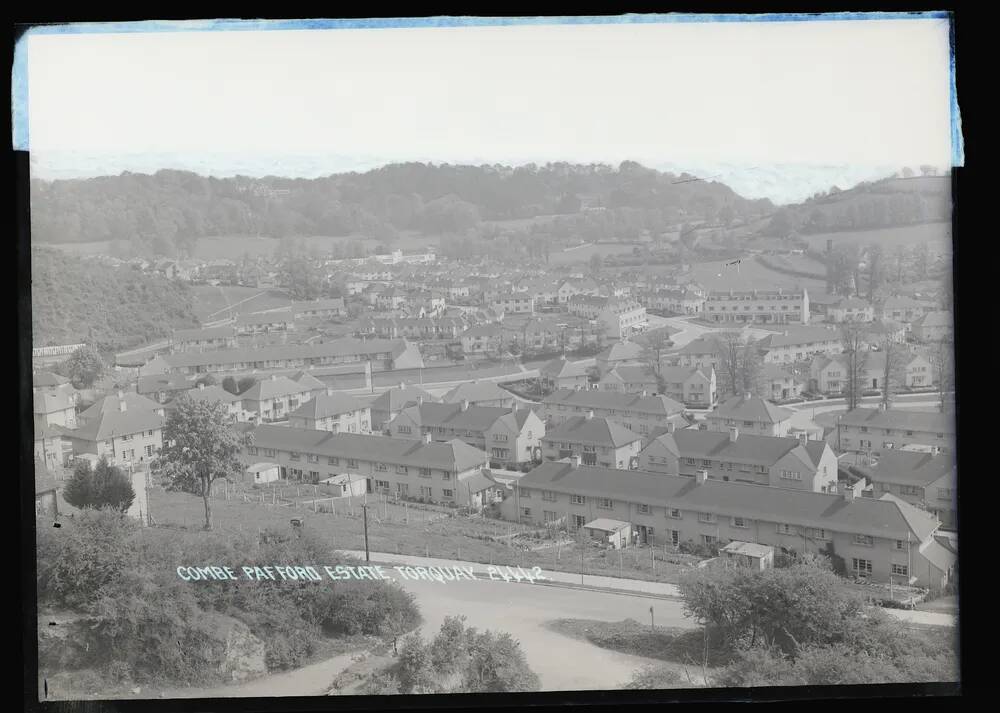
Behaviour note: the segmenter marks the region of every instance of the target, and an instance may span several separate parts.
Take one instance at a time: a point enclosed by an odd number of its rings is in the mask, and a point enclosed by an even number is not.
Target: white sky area
[[[30,151],[145,152],[332,152],[404,160],[423,155],[442,162],[478,159],[501,162],[521,160],[618,161],[628,158],[650,165],[683,160],[951,166],[949,49],[947,20],[919,20],[515,26],[354,30],[169,32],[117,34],[32,35],[27,39]]]

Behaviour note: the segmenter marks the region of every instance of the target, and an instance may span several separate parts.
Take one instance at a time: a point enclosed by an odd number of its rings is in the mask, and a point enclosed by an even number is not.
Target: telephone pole
[[[365,549],[365,556],[366,562],[370,562],[369,546],[368,537],[367,514],[367,504],[362,504],[363,514],[364,531]]]

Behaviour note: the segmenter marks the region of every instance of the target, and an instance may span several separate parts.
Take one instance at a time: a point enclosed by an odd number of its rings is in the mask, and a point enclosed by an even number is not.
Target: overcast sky
[[[923,19],[887,21],[573,25],[396,29],[29,35],[27,49],[29,133],[31,151],[70,150],[104,152],[331,152],[403,159],[426,155],[449,161],[479,158],[504,162],[535,156],[577,161],[634,159],[649,164],[682,160],[950,166],[951,162],[949,47],[947,20]]]

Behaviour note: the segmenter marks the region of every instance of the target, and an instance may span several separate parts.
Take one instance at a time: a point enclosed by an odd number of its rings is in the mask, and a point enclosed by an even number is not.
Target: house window
[[[874,537],[867,535],[854,535],[853,539],[853,543],[860,546],[873,547],[874,545]]]
[[[300,454],[296,452],[290,452],[290,459],[294,461],[296,461],[300,460]]]
[[[822,540],[829,540],[828,532],[826,533],[825,529],[820,529],[814,528],[810,530],[810,535],[813,539]]]
[[[698,521],[704,523],[712,523],[716,522],[716,517],[714,513],[703,513],[698,514]]]
[[[649,514],[650,510],[650,505],[641,503],[637,505],[637,512],[644,514]]]
[[[319,459],[318,455],[309,454],[307,458],[308,458],[308,462],[314,463],[318,463]]]
[[[709,535],[701,535],[701,539],[703,544],[710,546],[717,544],[718,540],[717,536]]]
[[[347,467],[352,468],[357,468],[358,464],[357,460],[353,459],[348,459],[347,462]]]
[[[674,508],[669,510],[669,517],[673,519],[682,519],[682,512],[678,509]]]
[[[153,446],[148,444],[145,448],[145,453],[146,457],[152,457],[153,453]]]
[[[530,500],[531,494],[530,496],[531,490],[527,489],[519,489],[520,497],[525,498],[529,498]]]
[[[248,451],[249,455],[258,455],[258,449],[255,447],[250,446],[249,448],[248,446]]]
[[[581,505],[585,504],[585,497],[580,495],[572,495],[570,499],[571,503],[577,505]]]
[[[800,481],[801,479],[801,473],[798,471],[781,470],[781,479],[795,480]]]
[[[899,564],[891,564],[891,574],[895,576],[908,577],[908,566]]]
[[[552,511],[543,511],[543,518],[545,522],[553,522],[557,520],[558,516],[556,512]]]
[[[785,535],[790,535],[794,534],[794,529],[792,525],[785,523],[779,523],[777,526],[777,533]]]
[[[524,507],[526,508],[521,508],[521,513],[522,517],[530,517],[531,513],[531,512],[530,508]]]
[[[613,505],[613,500],[606,498],[598,498],[597,503],[597,507],[601,509],[612,509]]]
[[[895,540],[895,549],[899,551],[907,550],[906,549],[906,542],[902,540]]]
[[[869,560],[856,558],[852,558],[852,571],[858,574],[870,575],[872,572],[872,562]]]
[[[375,466],[375,470],[381,472],[387,472],[387,467],[385,464],[381,463],[376,463]]]
[[[399,433],[410,434],[411,432],[411,427],[407,425],[400,425],[396,428]]]
[[[328,465],[332,465],[334,466],[339,465],[339,458],[335,457],[328,457]]]
[[[263,449],[263,455],[266,457],[275,457],[276,453],[277,452],[273,449]]]
[[[733,517],[732,520],[732,526],[738,528],[747,528],[748,526],[745,518],[739,517]]]
[[[549,501],[553,502],[556,501],[556,493],[551,491],[543,491],[542,496],[543,501]]]

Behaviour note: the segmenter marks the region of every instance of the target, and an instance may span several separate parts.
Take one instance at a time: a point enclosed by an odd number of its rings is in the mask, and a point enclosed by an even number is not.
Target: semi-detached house
[[[162,447],[162,429],[165,422],[163,406],[133,392],[118,393],[104,397],[79,415],[77,429],[60,428],[61,436],[71,443],[74,455],[90,454],[98,457],[107,456],[109,462],[117,465],[146,463],[155,457]]]
[[[872,486],[873,495],[877,497],[889,493],[934,514],[941,522],[942,529],[957,530],[957,468],[953,456],[947,454],[894,450],[883,453],[876,466],[860,468]]]
[[[593,411],[588,411],[586,415],[571,417],[557,426],[542,439],[543,457],[547,460],[555,460],[576,456],[581,457],[584,463],[622,469],[634,468],[638,466],[638,457],[642,444],[642,436],[608,419],[595,417]]]
[[[281,479],[315,482],[347,475],[351,481],[364,480],[366,492],[413,499],[422,498],[436,502],[463,504],[469,500],[470,490],[466,481],[487,466],[487,454],[457,439],[447,443],[389,438],[381,436],[330,432],[270,425],[243,428],[243,445],[239,456],[246,467],[262,462],[270,462],[279,465]]]
[[[625,393],[591,390],[577,390],[563,389],[548,395],[542,402],[546,418],[553,426],[558,426],[573,418],[578,418],[592,412],[596,418],[607,419],[646,439],[653,437],[665,431],[672,425],[676,428],[685,428],[690,425],[684,414],[683,405],[663,395],[655,395],[650,392]]]
[[[728,434],[694,429],[676,430],[660,436],[647,445],[640,454],[639,468],[646,471],[693,477],[700,471],[707,471],[709,479],[824,492],[836,492],[838,475],[837,458],[827,443],[821,440],[807,440],[804,433],[797,438],[743,434],[734,426]]]
[[[791,426],[792,411],[775,405],[751,393],[734,396],[718,406],[716,410],[707,414],[705,420],[708,430],[727,433],[735,426],[743,433],[773,436],[787,436]]]
[[[504,518],[536,525],[562,520],[573,531],[600,517],[630,523],[642,542],[662,546],[689,542],[720,546],[734,540],[768,545],[785,552],[831,553],[843,559],[847,571],[879,582],[912,583],[927,587],[941,587],[951,574],[954,557],[933,537],[940,526],[935,517],[887,494],[878,499],[859,497],[852,488],[832,494],[707,479],[703,474],[691,477],[586,466],[570,460],[543,463],[518,481],[514,495],[506,499],[500,509]]]
[[[926,412],[909,409],[884,409],[880,408],[857,408],[843,414],[838,420],[836,438],[838,451],[870,454],[877,457],[890,450],[909,445],[921,445],[935,448],[939,453],[953,453],[956,433],[953,413]]]

